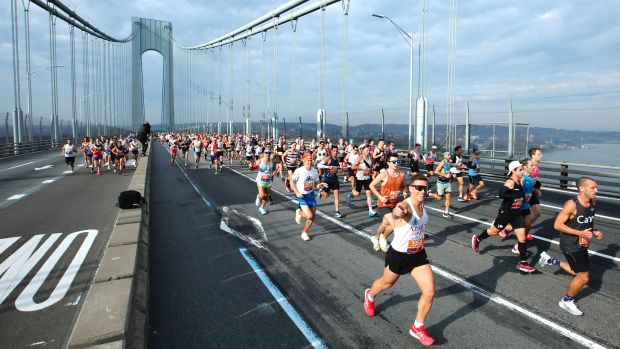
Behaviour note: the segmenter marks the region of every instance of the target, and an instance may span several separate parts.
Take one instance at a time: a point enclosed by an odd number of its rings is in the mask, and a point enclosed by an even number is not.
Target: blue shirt
[[[468,172],[469,175],[472,176],[479,176],[480,160],[478,159],[471,161],[470,166]]]

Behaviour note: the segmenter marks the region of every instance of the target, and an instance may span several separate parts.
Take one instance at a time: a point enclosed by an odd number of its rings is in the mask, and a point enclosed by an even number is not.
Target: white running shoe
[[[301,224],[301,217],[302,219],[300,212],[302,211],[299,209],[297,209],[295,213],[295,221],[297,224]]]
[[[377,212],[371,209],[369,209],[369,211],[368,216],[371,217],[375,217],[377,214]]]
[[[520,253],[518,249],[518,244],[519,243],[515,244],[511,250],[511,252],[515,254],[519,254]]]
[[[305,232],[304,231],[301,235],[302,240],[307,241],[311,240],[310,239],[309,235]]]
[[[564,309],[570,313],[574,315],[580,316],[584,314],[583,313],[579,308],[577,304],[574,300],[569,301],[565,301],[562,298],[559,302],[559,306]]]
[[[372,236],[370,239],[372,243],[374,252],[375,251],[379,251],[380,250],[379,241],[375,236]]]
[[[261,206],[260,208],[259,206],[258,212],[263,215],[266,215],[267,213],[267,212],[265,208]]]
[[[255,205],[258,207],[259,205],[260,207],[261,201],[258,195],[257,196],[255,201]]]
[[[379,238],[379,244],[380,248],[383,252],[387,252],[388,248],[388,245],[386,237],[385,237],[382,233]]]
[[[541,252],[539,260],[537,261],[537,265],[541,268],[547,265],[551,265],[549,262],[549,261],[551,257],[546,253],[548,252],[544,251],[542,252]]]

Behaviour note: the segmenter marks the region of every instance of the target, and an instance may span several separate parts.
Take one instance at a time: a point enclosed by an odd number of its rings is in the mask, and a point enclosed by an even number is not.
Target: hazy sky
[[[604,0],[588,2],[541,0],[508,1],[471,0],[458,2],[455,119],[464,122],[465,104],[468,100],[472,122],[506,121],[508,117],[508,101],[511,97],[515,121],[542,127],[591,130],[620,130],[620,21],[616,18],[620,11],[620,1]],[[377,122],[383,107],[388,123],[407,123],[409,64],[409,47],[388,21],[371,17],[372,12],[389,16],[403,28],[414,33],[414,97],[417,96],[418,66],[417,42],[420,29],[420,7],[418,1],[374,0],[351,0],[349,15],[349,40],[347,80],[350,124]],[[116,37],[127,37],[131,30],[131,17],[144,17],[172,21],[175,39],[186,46],[203,43],[239,27],[282,4],[285,0],[213,0],[207,1],[175,0],[107,1],[76,0],[66,3],[105,32]],[[434,106],[438,123],[443,123],[447,116],[449,0],[429,0],[427,6],[427,100]],[[299,20],[297,33],[296,114],[313,121],[319,102],[320,14],[316,12]],[[342,6],[338,2],[325,11],[325,108],[329,123],[340,123],[342,114],[343,18]],[[271,90],[277,85],[277,110],[281,117],[291,118],[291,88],[292,28],[287,22],[279,29],[277,83],[273,82],[273,69],[275,34],[269,31],[265,44],[267,77],[266,82]],[[13,110],[10,0],[3,0],[0,7],[0,112]],[[150,52],[143,55],[147,120],[159,122],[161,90],[161,57]],[[69,120],[70,108],[69,43],[68,26],[59,21],[57,33],[59,70],[60,117]],[[49,65],[49,28],[47,13],[31,4],[32,61],[35,68]],[[234,48],[234,119],[241,120],[241,105],[245,103],[245,51],[239,43]],[[34,76],[34,113],[46,117],[50,115],[49,69]],[[251,52],[251,79],[263,81],[261,39],[259,35],[248,42]],[[177,118],[182,118],[186,96],[183,86],[183,58],[175,61]],[[22,3],[18,1],[19,10],[22,92],[22,108],[26,110],[24,24]],[[230,100],[229,47],[223,49],[223,99]],[[258,120],[261,110],[261,88],[253,82],[251,91],[252,119]],[[217,91],[217,71],[196,69],[207,90]],[[204,114],[209,113],[211,120],[218,119],[217,109],[196,108]]]

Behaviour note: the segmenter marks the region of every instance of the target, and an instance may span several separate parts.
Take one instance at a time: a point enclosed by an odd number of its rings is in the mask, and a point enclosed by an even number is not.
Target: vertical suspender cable
[[[221,134],[222,130],[221,128],[222,114],[222,46],[219,46],[219,57],[218,61],[219,69],[219,75],[218,82],[219,86],[218,91],[218,97],[219,95],[218,102],[219,111],[218,120],[218,134]]]
[[[266,82],[265,50],[266,34],[265,30],[262,34],[262,73],[263,77],[262,82],[262,101],[263,109],[262,120],[262,124],[269,118],[268,101],[266,98],[267,89]],[[263,137],[265,137],[265,134],[262,130],[261,135]],[[267,130],[267,135],[269,132],[269,127]]]
[[[251,90],[250,73],[250,43],[251,35],[245,40],[246,50],[246,107],[245,114],[246,112],[245,118],[246,116],[245,123],[245,134],[251,134],[251,119],[250,94]]]
[[[320,109],[324,109],[324,94],[325,62],[325,52],[324,37],[325,15],[325,8],[321,6],[320,15],[321,19],[320,24],[320,64],[319,95],[319,105]]]
[[[342,118],[343,124],[341,133],[344,138],[347,139],[349,138],[348,131],[349,128],[347,114],[348,110],[347,100],[348,96],[347,85],[348,56],[348,15],[350,3],[350,0],[343,0],[342,4],[343,8],[343,18],[344,21],[343,26],[343,37],[344,53],[343,57],[342,78]]]
[[[32,94],[31,67],[30,33],[29,17],[29,13],[30,0],[22,1],[24,8],[25,32],[26,59],[26,68],[28,76],[27,84],[28,92],[28,106],[27,113],[29,120],[29,124],[28,141],[31,142],[33,141],[33,134],[32,136],[33,128]]]
[[[291,85],[291,111],[290,120],[294,120],[295,115],[296,89],[295,82],[296,84],[296,48],[297,36],[296,32],[298,19],[293,19],[295,20],[291,21],[293,31],[292,46],[292,62]]]
[[[277,143],[278,137],[278,124],[277,101],[277,79],[278,55],[279,33],[279,17],[274,18],[276,22],[275,29],[275,36],[274,55],[273,78],[273,132],[272,136]]]
[[[70,40],[71,62],[71,72],[72,108],[72,137],[75,139],[77,136],[77,130],[76,125],[77,121],[76,98],[76,93],[77,93],[76,89],[75,58],[75,37],[74,28],[73,24],[70,27]]]
[[[234,88],[234,46],[231,42],[229,46],[230,52],[229,62],[230,68],[230,87],[229,85],[230,93],[230,98],[227,107],[227,132],[229,135],[232,134],[232,126],[231,128],[233,118]],[[230,112],[230,119],[228,116]]]

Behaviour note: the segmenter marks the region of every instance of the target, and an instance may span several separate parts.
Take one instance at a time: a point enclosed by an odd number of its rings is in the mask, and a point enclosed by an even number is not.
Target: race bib
[[[579,246],[583,248],[588,249],[590,244],[590,242],[586,239],[582,237],[579,237],[578,242]]]
[[[388,196],[388,203],[390,203],[392,204],[397,202],[400,194],[400,191],[391,191]]]
[[[515,209],[513,210],[519,209],[521,208],[523,199],[521,198],[519,198],[514,200],[511,206],[511,209]]]
[[[364,169],[362,173],[364,176],[369,176],[370,174],[370,170]]]
[[[269,182],[271,178],[270,175],[266,174],[262,174],[260,178],[262,182]]]
[[[290,158],[290,163],[291,165],[296,164],[297,159],[293,158],[291,160]]]
[[[329,172],[332,174],[336,174],[337,172],[337,167],[333,166],[330,166],[329,168]]]
[[[409,239],[407,245],[407,254],[414,254],[420,252],[424,247],[424,239],[416,240]]]
[[[309,192],[313,190],[314,183],[312,182],[304,182],[304,190]]]

